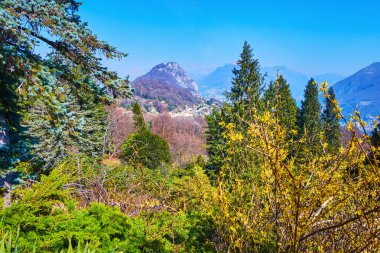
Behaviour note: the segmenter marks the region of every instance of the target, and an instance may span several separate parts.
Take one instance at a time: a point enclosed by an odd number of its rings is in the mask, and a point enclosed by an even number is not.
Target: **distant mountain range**
[[[223,97],[224,92],[230,90],[231,86],[232,76],[232,70],[237,66],[232,64],[226,64],[225,66],[219,67],[208,75],[199,78],[195,81],[198,83],[199,91],[203,97],[212,97],[221,100],[225,99]]]
[[[150,71],[146,74],[137,78],[131,83],[135,90],[135,94],[141,98],[153,101],[161,101],[167,104],[171,108],[176,108],[193,107],[205,102],[202,98],[215,99],[222,101],[224,92],[230,90],[232,78],[232,70],[237,66],[232,64],[227,64],[218,68],[209,74],[197,79],[197,84],[176,62],[170,62],[157,65]],[[314,76],[314,80],[318,83],[325,81],[329,82],[329,86],[333,86],[338,99],[346,116],[353,112],[354,108],[358,106],[365,120],[369,120],[380,113],[380,63],[374,63],[345,79],[341,76],[333,74],[326,74]],[[299,105],[303,97],[304,89],[310,77],[306,75],[292,70],[283,66],[278,67],[264,67],[260,70],[265,76],[265,85],[276,78],[277,73],[283,75],[290,85],[293,96]]]
[[[226,64],[225,66],[219,67],[214,71],[208,75],[207,75],[196,80],[199,85],[199,90],[202,96],[207,97],[212,97],[220,99],[223,99],[223,94],[231,88],[231,83],[233,75],[232,70],[238,66],[231,64]],[[261,73],[266,74],[265,79],[265,83],[267,84],[271,81],[276,79],[277,73],[283,75],[290,85],[292,92],[293,97],[299,102],[302,100],[305,86],[311,77],[301,73],[299,73],[288,68],[283,66],[278,67],[264,67],[261,69]],[[315,75],[314,80],[318,83],[324,81],[328,81],[330,85],[338,81],[343,79],[344,77],[338,75],[332,74]]]
[[[362,69],[356,73],[336,83],[333,87],[345,115],[351,114],[355,108],[357,106],[363,118],[368,121],[380,114],[380,62],[376,62]]]

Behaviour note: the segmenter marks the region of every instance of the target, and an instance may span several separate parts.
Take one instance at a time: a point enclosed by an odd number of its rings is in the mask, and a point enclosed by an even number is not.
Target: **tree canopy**
[[[322,124],[321,119],[321,107],[318,96],[319,91],[316,82],[312,78],[308,83],[305,89],[304,94],[304,100],[302,101],[301,108],[299,112],[298,120],[299,134],[308,136],[306,146],[313,151],[321,152],[316,147],[320,147],[321,139]]]
[[[330,87],[326,96],[324,105],[325,105],[322,115],[322,121],[323,125],[324,133],[328,146],[329,151],[333,152],[337,152],[342,145],[342,135],[339,123],[340,118],[336,110],[336,105],[333,103],[336,103],[336,98],[333,87]]]
[[[266,108],[271,108],[278,116],[279,123],[288,131],[287,136],[295,136],[295,132],[297,131],[297,118],[298,108],[295,100],[292,96],[291,91],[289,85],[283,76],[278,75],[276,81],[271,81],[267,89],[264,94],[263,98],[264,102]]]
[[[118,77],[115,72],[108,71],[101,63],[101,54],[110,59],[114,58],[119,59],[127,55],[121,52],[106,42],[99,40],[95,34],[88,28],[87,23],[82,21],[80,16],[77,14],[80,4],[77,0],[49,1],[31,0],[26,1],[10,0],[5,0],[0,2],[0,58],[7,63],[7,68],[11,73],[20,70],[24,73],[20,78],[18,90],[24,89],[29,85],[39,85],[42,80],[36,74],[36,66],[41,65],[47,65],[36,51],[37,46],[49,47],[59,56],[54,63],[53,67],[65,71],[64,77],[71,81],[70,67],[80,67],[82,72],[87,73],[93,80],[101,83],[105,87],[110,89],[114,95],[119,94],[124,95],[129,94],[130,90],[126,82]],[[81,84],[76,88],[85,89],[92,89],[91,85]]]
[[[27,1],[5,0],[0,2],[0,86],[2,93],[0,100],[0,116],[3,122],[3,133],[9,141],[4,149],[0,151],[0,158],[2,169],[6,169],[16,162],[31,159],[38,163],[42,162],[46,166],[52,166],[67,154],[83,151],[88,154],[99,155],[104,130],[105,112],[101,105],[112,101],[115,96],[130,96],[131,90],[128,81],[117,76],[116,72],[110,71],[101,64],[102,58],[117,59],[127,56],[108,43],[99,39],[88,27],[78,14],[78,9],[82,3],[74,0],[54,1],[45,1],[35,0]],[[45,56],[40,55],[41,49],[47,49],[51,51]]]

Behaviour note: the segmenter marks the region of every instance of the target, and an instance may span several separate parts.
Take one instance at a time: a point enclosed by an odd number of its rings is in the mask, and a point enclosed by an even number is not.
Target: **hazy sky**
[[[159,1],[133,0],[83,0],[83,5],[79,10],[84,21],[88,21],[90,28],[103,40],[108,41],[130,55],[121,62],[106,63],[111,69],[116,70],[122,75],[130,75],[131,79],[146,72],[161,62],[176,61],[192,75],[210,72],[217,67],[237,60],[245,40],[249,42],[262,66],[286,66],[296,71],[310,75],[333,73],[346,76],[376,61],[380,61],[380,0],[320,0],[316,1],[298,0],[270,0],[252,1],[232,0],[228,1],[200,0],[165,0]]]

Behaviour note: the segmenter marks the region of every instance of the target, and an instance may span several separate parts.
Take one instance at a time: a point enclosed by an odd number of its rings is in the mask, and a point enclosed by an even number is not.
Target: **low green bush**
[[[194,190],[199,188],[204,184],[207,188],[207,181],[203,182],[207,177],[201,172],[193,172],[197,179],[193,181],[192,176],[184,176],[178,177],[173,173],[162,175],[159,170],[141,169],[134,170],[130,167],[124,165],[110,168],[105,179],[104,187],[117,187],[121,192],[124,188],[120,185],[131,182],[124,180],[140,180],[140,173],[144,174],[144,185],[135,189],[136,199],[139,195],[137,191],[141,191],[141,197],[145,194],[154,194],[159,204],[151,207],[135,216],[129,216],[121,212],[118,207],[111,207],[98,202],[92,202],[85,205],[79,205],[78,193],[88,190],[90,186],[85,184],[78,188],[78,184],[89,180],[92,173],[98,174],[107,168],[100,165],[91,168],[86,158],[68,161],[52,170],[49,175],[41,176],[40,182],[36,182],[31,186],[20,186],[13,193],[13,198],[10,207],[4,208],[0,211],[0,239],[6,249],[10,249],[14,252],[107,252],[212,252],[214,248],[213,239],[215,229],[209,215],[197,207],[199,200],[196,204],[191,200],[197,195],[190,188]],[[163,191],[168,193],[172,192],[173,197],[160,197],[159,191]],[[166,204],[178,210],[170,211],[160,204]],[[184,203],[195,207],[196,208],[185,207]],[[195,184],[191,188],[188,184]]]
[[[148,129],[143,131],[139,131],[134,133],[123,143],[122,148],[121,158],[125,161],[135,164],[140,164],[147,167],[151,169],[156,169],[165,164],[170,162],[170,152],[168,143],[164,139],[157,135],[152,133]]]

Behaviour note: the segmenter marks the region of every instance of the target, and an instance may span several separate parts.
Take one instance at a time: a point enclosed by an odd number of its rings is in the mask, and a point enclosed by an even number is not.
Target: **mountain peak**
[[[182,71],[180,70],[184,71],[183,70],[177,62],[166,62],[168,63],[163,63],[159,64],[154,67],[153,68],[152,70],[162,71],[165,70],[177,70]]]
[[[194,94],[198,94],[198,89],[197,85],[192,78],[190,78],[182,67],[176,62],[168,62],[159,64],[152,68],[152,70],[146,74],[137,78],[134,82],[140,81],[146,79],[152,79],[164,81],[171,85],[178,86],[190,90]]]
[[[187,106],[192,106],[200,103],[201,101],[197,85],[180,66],[177,62],[168,62],[166,63],[161,63],[155,66],[147,73],[135,79],[132,83],[132,85],[135,91],[135,95],[150,100],[163,100],[172,108],[181,108]]]

